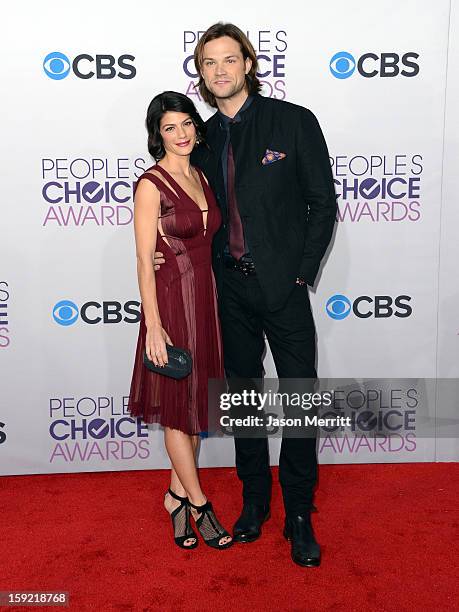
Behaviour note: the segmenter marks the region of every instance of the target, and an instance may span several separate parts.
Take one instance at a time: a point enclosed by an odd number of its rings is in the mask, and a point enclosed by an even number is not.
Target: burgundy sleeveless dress
[[[211,265],[211,245],[213,236],[221,224],[221,214],[212,191],[198,168],[198,172],[207,203],[207,227],[205,231],[202,211],[165,169],[156,164],[153,169],[159,171],[174,191],[169,188],[158,176],[148,172],[139,177],[137,184],[142,180],[148,180],[155,184],[160,193],[160,217],[165,240],[158,231],[156,249],[164,254],[165,262],[155,274],[157,298],[162,324],[175,346],[189,349],[194,363],[191,374],[180,381],[150,371],[142,364],[145,347],[146,327],[142,308],[141,318],[128,406],[128,410],[133,417],[141,417],[145,423],[156,423],[191,434],[207,431],[208,393],[208,378],[223,378],[223,363],[220,325],[218,317],[215,282]]]

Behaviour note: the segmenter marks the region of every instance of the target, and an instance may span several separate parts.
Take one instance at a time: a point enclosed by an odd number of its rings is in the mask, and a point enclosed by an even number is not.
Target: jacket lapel
[[[212,123],[209,127],[207,137],[207,141],[211,150],[211,163],[209,169],[211,173],[210,179],[213,183],[214,192],[216,193],[218,203],[222,211],[225,220],[227,220],[227,207],[222,165],[222,154],[226,139],[226,132],[220,127],[218,117],[213,116]]]

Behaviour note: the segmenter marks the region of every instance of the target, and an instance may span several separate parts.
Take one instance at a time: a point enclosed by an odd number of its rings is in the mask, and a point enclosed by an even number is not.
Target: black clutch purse
[[[143,360],[144,364],[150,371],[176,379],[182,379],[189,375],[192,369],[192,358],[190,352],[185,349],[166,344],[166,348],[168,356],[168,363],[164,367],[156,366],[147,356],[145,351],[144,353]]]

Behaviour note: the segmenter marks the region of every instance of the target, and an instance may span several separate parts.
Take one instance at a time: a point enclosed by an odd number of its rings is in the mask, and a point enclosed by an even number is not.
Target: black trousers
[[[220,312],[222,328],[225,370],[231,387],[231,379],[261,379],[263,375],[263,365],[262,360],[265,347],[264,333],[268,341],[275,364],[278,378],[316,378],[315,359],[315,329],[310,306],[307,287],[295,285],[285,306],[279,311],[269,312],[256,275],[246,276],[235,270],[225,269],[220,299]],[[313,492],[317,477],[316,437],[282,437],[279,463],[279,476],[286,514],[293,515],[307,512],[312,508]],[[236,464],[238,477],[242,481],[244,502],[270,504],[272,478],[269,463],[268,441],[266,437],[235,437]]]

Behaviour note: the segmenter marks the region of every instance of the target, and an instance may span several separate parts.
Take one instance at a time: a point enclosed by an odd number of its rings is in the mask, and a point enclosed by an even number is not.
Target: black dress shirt
[[[226,138],[221,157],[223,176],[226,194],[228,194],[228,148],[230,141],[231,134],[230,131],[230,123],[239,123],[241,120],[241,115],[251,104],[253,100],[253,96],[248,96],[245,102],[233,118],[227,116],[219,110],[217,112],[219,116],[221,129],[223,129],[226,133]],[[244,232],[244,237],[245,253],[244,258],[248,259],[250,256],[244,225],[244,221],[241,219]],[[225,254],[229,254],[229,244],[227,244],[225,248]]]

